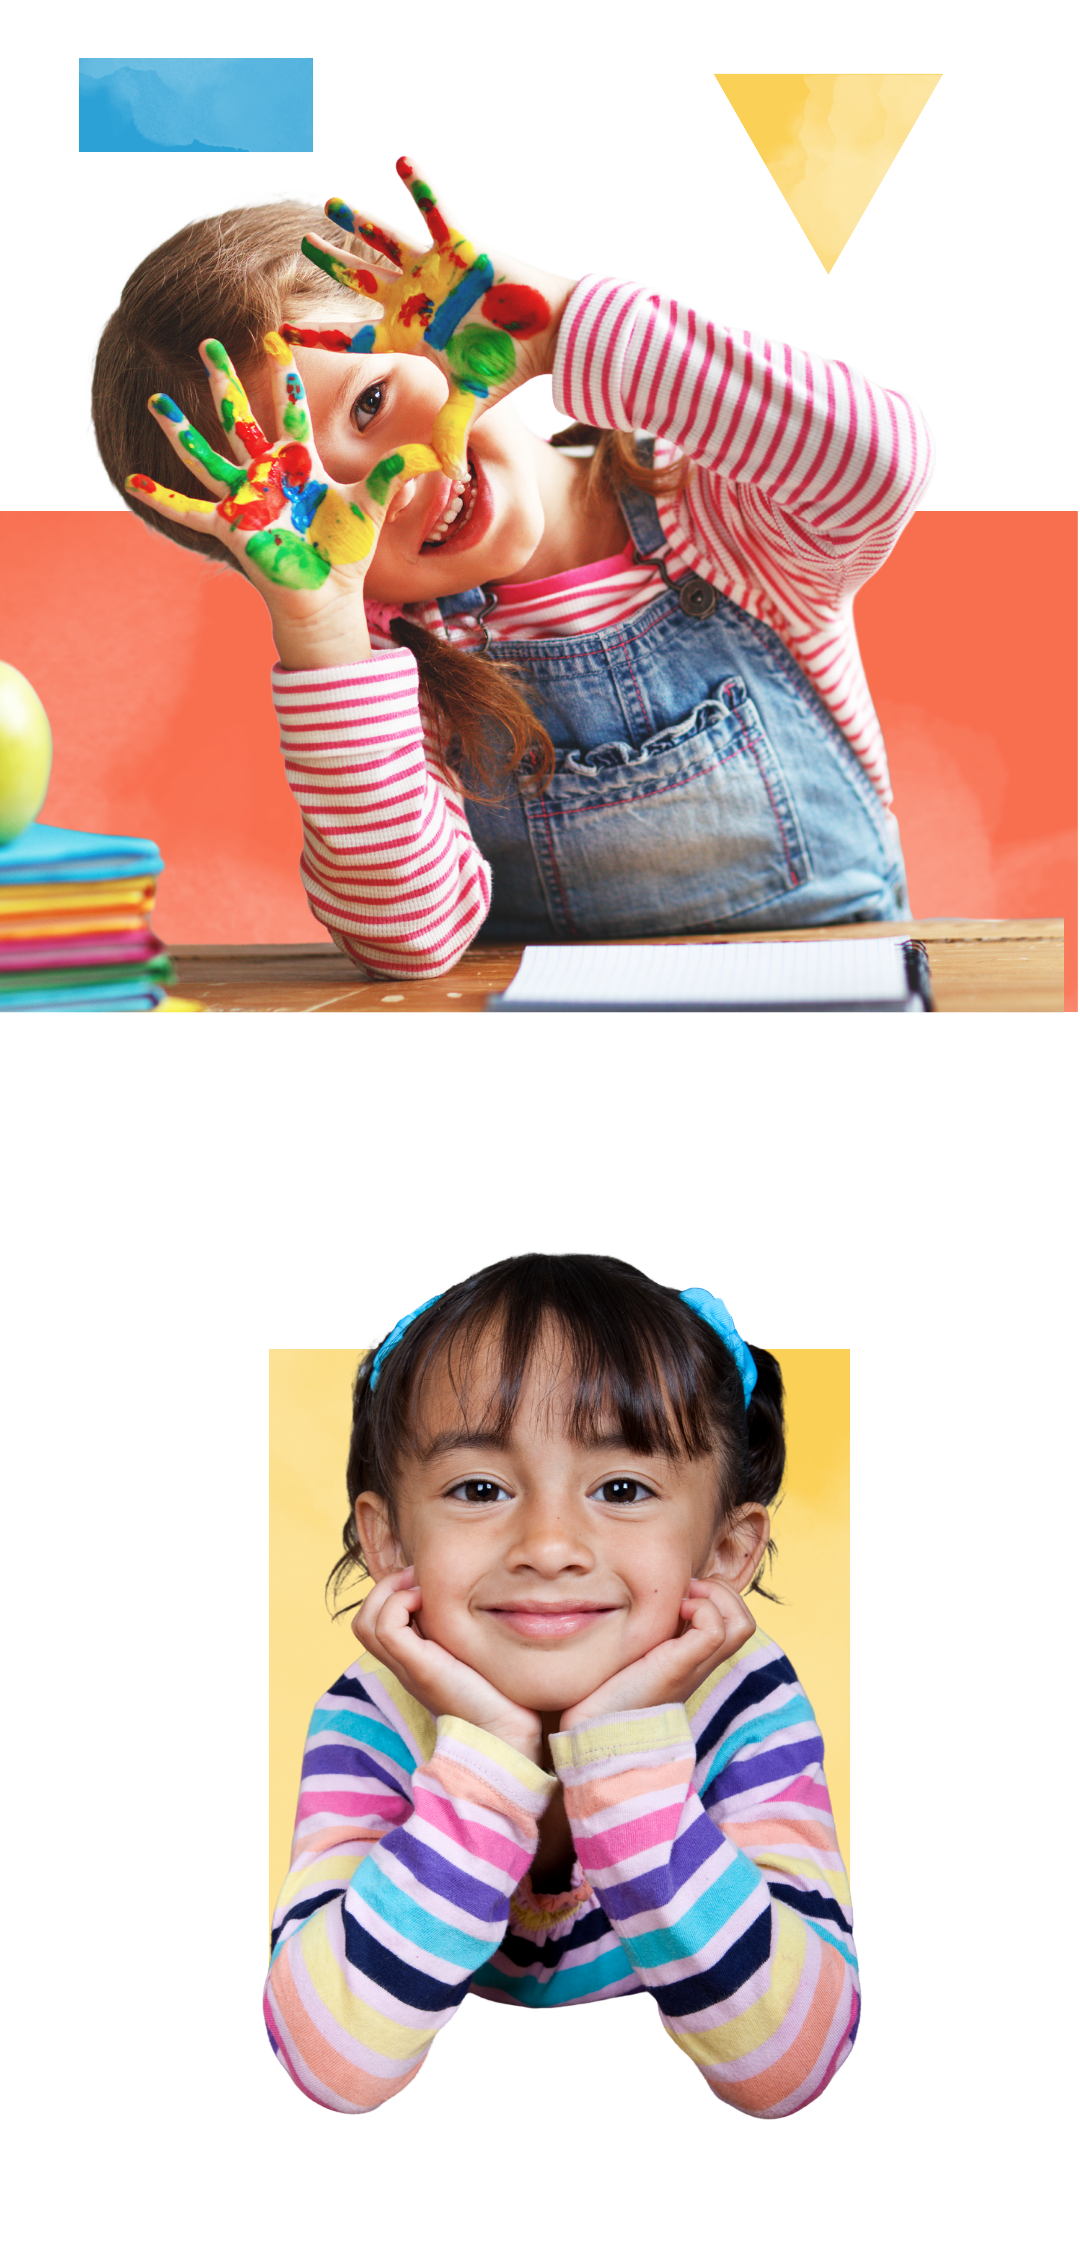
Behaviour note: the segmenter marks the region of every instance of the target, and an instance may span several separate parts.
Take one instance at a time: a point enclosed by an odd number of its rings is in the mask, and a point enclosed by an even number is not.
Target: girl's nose
[[[585,1531],[568,1505],[546,1496],[523,1504],[517,1535],[510,1551],[510,1561],[521,1566],[529,1566],[551,1578],[564,1569],[591,1568],[595,1556]]]

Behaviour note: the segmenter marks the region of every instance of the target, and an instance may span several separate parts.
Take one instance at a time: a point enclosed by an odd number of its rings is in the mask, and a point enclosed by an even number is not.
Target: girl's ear
[[[743,1503],[733,1510],[715,1544],[708,1572],[720,1577],[742,1593],[750,1585],[762,1561],[770,1538],[771,1520],[768,1508],[758,1502]]]
[[[376,1581],[405,1564],[400,1543],[393,1535],[387,1503],[372,1491],[359,1495],[354,1505],[354,1520],[358,1538],[371,1575]]]

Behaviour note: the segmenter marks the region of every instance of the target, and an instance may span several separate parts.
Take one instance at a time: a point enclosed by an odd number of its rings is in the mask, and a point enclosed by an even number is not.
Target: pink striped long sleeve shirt
[[[588,276],[576,287],[562,321],[553,376],[555,406],[582,424],[654,435],[659,466],[686,455],[693,469],[681,494],[657,499],[669,573],[696,572],[778,634],[852,746],[884,804],[891,799],[886,756],[859,653],[853,617],[853,596],[885,559],[924,491],[932,465],[932,444],[918,411],[904,397],[820,356],[722,326],[632,283]],[[312,910],[343,949],[375,974],[393,978],[440,974],[451,967],[477,933],[490,906],[491,873],[469,831],[461,794],[435,771],[421,713],[415,660],[372,625],[373,656],[354,665],[307,672],[273,671],[286,771],[305,820],[302,872]],[[629,618],[653,600],[663,586],[656,564],[635,565],[628,558],[533,585],[506,585],[486,625],[493,638],[573,635]],[[461,613],[445,623],[436,604],[409,609],[411,619],[467,649],[482,641],[476,617]]]

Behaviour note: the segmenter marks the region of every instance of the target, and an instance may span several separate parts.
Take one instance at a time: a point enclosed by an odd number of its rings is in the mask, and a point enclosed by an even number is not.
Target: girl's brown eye
[[[380,382],[369,386],[354,402],[352,412],[353,420],[358,430],[363,431],[383,405],[385,386]]]
[[[602,1499],[609,1505],[624,1505],[653,1497],[637,1480],[607,1480],[600,1488]]]

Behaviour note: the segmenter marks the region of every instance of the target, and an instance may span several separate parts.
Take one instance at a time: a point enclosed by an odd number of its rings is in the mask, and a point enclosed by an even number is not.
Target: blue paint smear
[[[355,333],[347,350],[352,353],[368,354],[373,350],[376,332],[374,325],[368,324]]]
[[[81,58],[79,68],[79,151],[219,153],[313,151],[313,59],[162,59]]]
[[[428,327],[426,334],[426,344],[437,350],[444,346],[460,322],[493,283],[494,273],[491,261],[486,255],[481,255],[473,266],[449,295]]]

